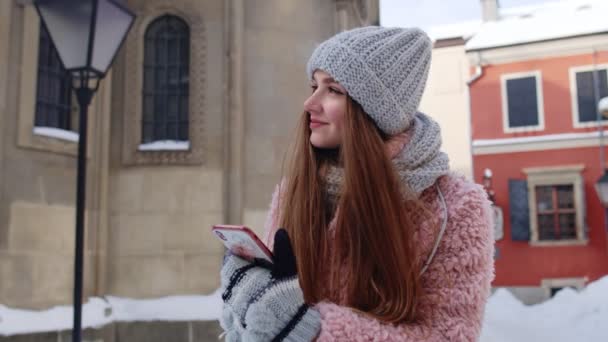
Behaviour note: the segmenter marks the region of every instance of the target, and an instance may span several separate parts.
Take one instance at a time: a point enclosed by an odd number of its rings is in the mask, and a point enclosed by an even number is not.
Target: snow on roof
[[[462,38],[466,40],[473,36],[478,30],[482,24],[482,20],[474,20],[472,21],[467,21],[454,24],[443,25],[430,28],[427,33],[433,41],[441,40],[445,39]]]
[[[608,32],[608,0],[564,0],[545,4],[500,9],[500,20],[483,23],[478,30],[466,44],[466,50],[471,51],[527,43],[592,34]]]

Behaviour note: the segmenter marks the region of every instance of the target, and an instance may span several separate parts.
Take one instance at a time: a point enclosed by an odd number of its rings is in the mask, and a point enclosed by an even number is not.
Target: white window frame
[[[585,215],[586,211],[584,197],[584,180],[582,176],[585,166],[583,165],[567,165],[563,166],[526,168],[522,170],[527,176],[528,192],[529,214],[530,238],[530,245],[537,246],[556,246],[579,245],[584,245],[588,243],[588,239],[585,235]],[[544,185],[573,185],[576,214],[576,238],[565,240],[539,240],[538,222],[536,202],[536,186],[542,186]]]
[[[597,64],[596,66],[592,65],[577,66],[569,68],[570,89],[571,97],[571,107],[573,127],[578,128],[599,127],[598,126],[597,120],[589,122],[579,122],[578,98],[578,94],[576,78],[576,74],[582,72],[592,72],[596,67],[598,71],[603,70],[607,70],[607,79],[608,77],[608,64]],[[608,120],[606,120],[601,123],[602,126],[608,126]]]
[[[515,73],[501,75],[501,91],[502,105],[503,127],[504,133],[533,132],[536,131],[542,131],[545,129],[544,110],[542,79],[542,72],[539,70],[525,72]],[[538,125],[533,126],[515,127],[511,127],[509,123],[509,118],[508,97],[506,83],[510,80],[531,77],[529,76],[535,77],[536,83],[538,121]]]

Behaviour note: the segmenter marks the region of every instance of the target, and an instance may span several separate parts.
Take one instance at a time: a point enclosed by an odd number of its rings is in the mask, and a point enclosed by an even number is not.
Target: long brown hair
[[[342,142],[336,153],[315,148],[310,142],[309,114],[305,112],[301,116],[291,157],[290,167],[286,175],[286,186],[281,204],[280,226],[286,228],[291,238],[296,258],[300,283],[307,303],[315,303],[325,299],[339,302],[340,298],[323,298],[328,292],[323,288],[339,286],[339,277],[346,275],[345,287],[340,289],[342,304],[388,323],[412,322],[418,318],[415,314],[421,288],[419,276],[420,266],[413,241],[415,224],[410,214],[424,208],[418,200],[404,200],[401,190],[402,186],[384,147],[386,138],[357,102],[348,97],[344,122]],[[329,208],[324,187],[323,171],[331,162],[337,162],[344,170],[344,177],[335,213]],[[344,266],[346,272],[330,272],[329,283],[324,282],[329,276],[321,273],[327,263]],[[336,213],[336,229],[333,241],[329,237],[328,224]]]

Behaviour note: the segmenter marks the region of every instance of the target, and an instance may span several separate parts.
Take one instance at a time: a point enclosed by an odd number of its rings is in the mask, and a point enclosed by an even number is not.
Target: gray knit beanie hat
[[[432,45],[430,38],[421,30],[416,28],[386,28],[375,26],[369,26],[339,33],[319,45],[314,51],[307,64],[307,75],[312,81],[314,72],[318,69],[325,71],[344,87],[352,98],[359,103],[382,131],[390,135],[402,132],[409,128],[417,111],[426,82],[431,59]]]

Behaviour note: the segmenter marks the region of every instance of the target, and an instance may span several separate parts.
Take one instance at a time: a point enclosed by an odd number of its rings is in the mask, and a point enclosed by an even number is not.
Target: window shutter
[[[527,181],[525,180],[509,179],[508,183],[509,187],[510,214],[511,230],[511,239],[514,241],[530,241],[529,211]]]

